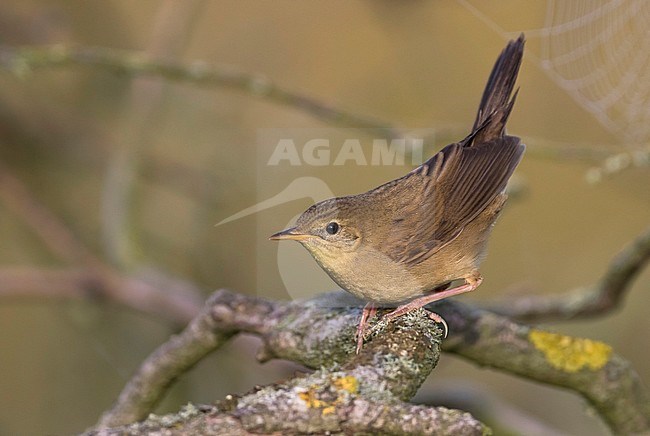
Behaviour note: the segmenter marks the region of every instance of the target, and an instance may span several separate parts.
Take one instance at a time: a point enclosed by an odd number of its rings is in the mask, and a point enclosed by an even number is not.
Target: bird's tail
[[[525,39],[522,33],[517,40],[510,41],[498,58],[492,70],[481,100],[476,120],[472,130],[472,143],[481,143],[504,135],[507,120],[516,98],[517,92],[511,97],[521,63],[523,54]]]

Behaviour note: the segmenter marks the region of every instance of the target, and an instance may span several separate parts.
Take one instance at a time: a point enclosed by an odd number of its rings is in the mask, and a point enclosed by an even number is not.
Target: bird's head
[[[315,204],[307,209],[297,220],[295,226],[272,235],[270,240],[295,240],[299,242],[319,261],[325,258],[336,258],[356,250],[362,242],[359,217],[355,206],[354,197],[342,197],[325,200]]]

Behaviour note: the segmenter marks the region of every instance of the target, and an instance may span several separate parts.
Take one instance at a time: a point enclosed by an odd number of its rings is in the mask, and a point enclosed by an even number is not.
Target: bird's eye
[[[338,223],[334,222],[329,222],[331,223],[327,224],[326,229],[327,233],[331,234],[332,235],[336,234],[339,231],[340,227]]]

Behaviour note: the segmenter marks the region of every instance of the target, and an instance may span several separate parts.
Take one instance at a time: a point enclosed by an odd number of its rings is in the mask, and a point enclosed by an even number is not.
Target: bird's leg
[[[362,314],[361,319],[358,326],[356,336],[357,340],[356,353],[358,355],[363,345],[363,344],[367,321],[371,318],[376,315],[377,309],[374,304],[369,302],[364,306]]]
[[[451,289],[447,289],[420,297],[398,307],[393,311],[385,315],[387,321],[390,321],[411,311],[425,306],[430,303],[441,300],[446,298],[475,290],[482,283],[482,278],[478,273],[473,276],[467,277],[465,279],[465,284]],[[429,315],[431,319],[444,325],[445,329],[445,338],[447,335],[447,324],[441,316],[430,311]]]

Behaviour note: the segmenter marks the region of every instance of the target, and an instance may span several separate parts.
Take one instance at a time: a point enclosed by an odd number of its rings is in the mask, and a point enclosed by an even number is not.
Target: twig
[[[18,298],[23,299],[28,298],[75,299],[82,299],[88,297],[95,296],[93,281],[87,270],[80,269],[52,270],[30,267],[5,267],[0,270],[0,297],[4,299]]]
[[[385,137],[397,138],[403,136],[400,132],[384,122],[347,111],[324,103],[316,99],[290,90],[273,83],[266,77],[260,74],[251,74],[224,67],[211,67],[203,62],[193,62],[185,65],[169,61],[155,60],[138,53],[99,47],[72,47],[58,46],[37,48],[33,47],[18,48],[0,44],[0,66],[22,76],[35,69],[81,65],[100,67],[119,73],[135,76],[155,76],[177,81],[209,86],[219,86],[237,90],[252,95],[265,98],[275,103],[296,108],[326,122],[374,131]]]
[[[74,235],[49,209],[35,199],[27,187],[5,165],[0,162],[0,199],[6,207],[22,219],[41,239],[50,251],[61,259],[70,263],[84,262],[93,257],[83,244]]]
[[[8,70],[19,76],[23,76],[36,69],[45,68],[67,67],[76,65],[97,67],[123,74],[134,76],[160,77],[165,79],[205,86],[216,86],[235,90],[304,112],[319,120],[332,124],[361,129],[384,138],[394,139],[412,136],[421,137],[418,132],[398,127],[386,121],[345,110],[332,104],[328,104],[318,99],[289,89],[274,83],[264,75],[239,71],[231,67],[211,66],[199,60],[185,64],[148,57],[142,53],[98,47],[53,46],[47,47],[27,47],[19,48],[7,45],[0,45],[0,67]],[[611,152],[591,146],[582,146],[553,142],[546,139],[526,137],[529,148],[529,154],[544,158],[598,161],[609,156]],[[442,132],[437,128],[434,134],[425,134],[424,141],[427,145],[439,136],[449,142],[460,139],[466,132],[462,129],[452,128],[453,136],[448,138],[450,132]]]
[[[34,267],[10,267],[0,268],[0,298],[27,299],[38,298],[107,300],[148,315],[154,316],[179,325],[186,325],[200,310],[201,292],[187,283],[167,278],[161,282],[134,276],[125,276],[106,266],[100,269],[77,267],[65,269],[50,269]]]
[[[103,188],[102,203],[102,227],[105,251],[108,258],[112,263],[127,268],[134,264],[134,252],[138,251],[138,234],[132,225],[135,190],[135,185],[140,171],[141,157],[149,146],[145,133],[148,126],[157,124],[156,118],[159,114],[160,104],[166,82],[150,77],[138,77],[131,83],[130,98],[123,112],[123,121],[119,133],[119,138],[113,146]],[[188,41],[196,19],[204,4],[204,0],[177,2],[173,0],[167,0],[161,3],[154,18],[154,25],[151,37],[145,53],[151,57],[169,59],[178,58]]]
[[[619,173],[631,167],[636,168],[647,167],[650,163],[650,145],[645,145],[631,151],[627,151],[614,154],[610,154],[603,159],[601,165],[590,168],[586,175],[586,181],[593,184],[601,182],[606,177],[610,177]]]
[[[519,320],[529,322],[537,322],[553,320],[564,320],[599,315],[611,311],[621,303],[632,282],[637,276],[640,271],[650,260],[650,227],[644,233],[639,236],[620,253],[612,259],[607,270],[598,283],[586,288],[582,288],[556,295],[531,295],[492,303],[489,307],[491,311]]]
[[[52,252],[66,262],[74,265],[73,269],[58,271],[50,271],[43,269],[8,269],[0,272],[6,274],[8,280],[5,284],[0,281],[0,291],[15,296],[41,295],[75,297],[86,296],[103,297],[141,312],[161,316],[176,323],[184,325],[196,315],[200,309],[201,293],[196,287],[186,282],[166,278],[155,284],[151,281],[132,276],[126,276],[107,264],[90,252],[64,223],[34,197],[27,187],[4,166],[0,162],[0,199],[7,208],[21,218],[41,239]],[[7,286],[11,284],[17,286],[13,290]]]

